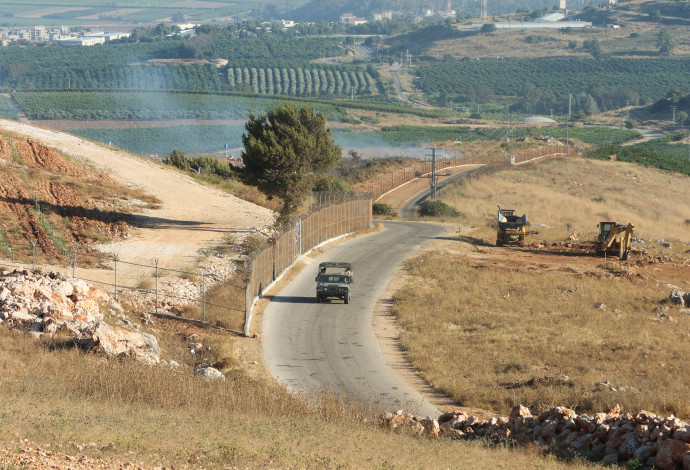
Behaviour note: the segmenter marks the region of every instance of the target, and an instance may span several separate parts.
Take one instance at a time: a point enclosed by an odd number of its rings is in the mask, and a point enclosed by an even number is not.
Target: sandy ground
[[[135,215],[134,222],[137,227],[132,238],[99,247],[105,251],[118,255],[121,260],[150,265],[154,259],[159,259],[162,266],[177,268],[192,265],[198,257],[200,250],[218,245],[226,233],[244,234],[271,224],[274,217],[273,212],[215,189],[200,184],[184,174],[163,167],[151,161],[120,150],[110,148],[70,135],[9,120],[0,120],[0,129],[29,137],[45,145],[58,149],[72,158],[90,163],[124,185],[141,189],[160,200],[160,209],[147,209]]]

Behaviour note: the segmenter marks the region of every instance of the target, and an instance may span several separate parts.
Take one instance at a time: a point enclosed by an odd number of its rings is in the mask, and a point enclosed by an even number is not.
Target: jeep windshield
[[[318,277],[318,282],[323,283],[349,283],[349,276],[340,275],[324,274],[320,274]]]

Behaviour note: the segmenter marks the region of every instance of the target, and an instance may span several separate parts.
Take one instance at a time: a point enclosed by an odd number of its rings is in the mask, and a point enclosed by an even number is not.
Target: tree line
[[[526,111],[547,112],[567,106],[570,94],[576,99],[576,106],[586,112],[595,112],[623,106],[648,102],[661,98],[673,87],[690,88],[690,77],[687,73],[690,63],[689,58],[662,57],[643,59],[630,59],[614,58],[601,61],[577,58],[554,58],[483,60],[447,60],[419,65],[417,85],[426,93],[444,93],[455,102],[488,102],[497,96],[510,97],[519,97],[518,107]]]
[[[376,83],[373,77],[367,72],[361,69],[333,68],[270,68],[228,67],[227,71],[228,89],[242,91],[258,94],[300,96],[349,95],[372,94],[376,92]]]

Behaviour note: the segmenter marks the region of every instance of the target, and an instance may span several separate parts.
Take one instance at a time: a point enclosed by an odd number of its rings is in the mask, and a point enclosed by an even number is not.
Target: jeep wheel
[[[344,303],[347,304],[349,304],[350,297],[349,293],[345,296],[344,301]]]
[[[321,296],[317,295],[316,296],[316,302],[319,303],[321,302]]]

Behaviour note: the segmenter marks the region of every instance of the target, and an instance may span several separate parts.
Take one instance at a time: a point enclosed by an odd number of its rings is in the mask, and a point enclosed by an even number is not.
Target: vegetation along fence
[[[372,223],[372,202],[386,192],[431,171],[431,161],[426,161],[398,171],[371,186],[371,193],[313,193],[304,203],[309,212],[293,222],[264,249],[244,264],[244,269],[225,274],[205,270],[191,271],[162,267],[156,260],[148,264],[130,262],[112,254],[97,252],[79,245],[57,247],[45,239],[15,244],[0,238],[0,265],[20,267],[57,264],[74,277],[99,285],[118,299],[118,294],[127,291],[140,294],[137,301],[143,309],[146,302],[155,303],[155,313],[171,311],[188,320],[199,322],[249,336],[253,304],[274,281],[291,266],[298,257],[324,242],[342,235],[370,227]],[[467,164],[507,164],[511,156],[474,156],[457,155],[437,157],[437,170]],[[566,153],[562,144],[514,152],[515,164],[550,155]]]
[[[251,260],[249,266],[246,296],[247,313],[244,334],[250,335],[252,305],[257,298],[261,296],[266,287],[276,280],[283,272],[293,264],[297,257],[328,240],[344,234],[370,227],[372,223],[372,200],[370,194],[353,194],[317,193],[310,196],[306,204],[310,210],[309,214],[294,221],[270,245]]]
[[[375,202],[383,195],[399,186],[415,179],[432,171],[432,162],[428,157],[425,162],[420,162],[396,171],[386,176],[382,176],[379,181],[371,184],[370,191]],[[511,163],[511,155],[493,154],[474,155],[468,156],[463,154],[449,155],[436,155],[436,169],[441,170],[462,165],[483,164],[491,164],[498,165]],[[512,155],[514,159],[513,164],[521,163],[546,156],[566,153],[566,148],[564,144],[560,143],[555,145],[544,146],[536,148],[516,150]]]

